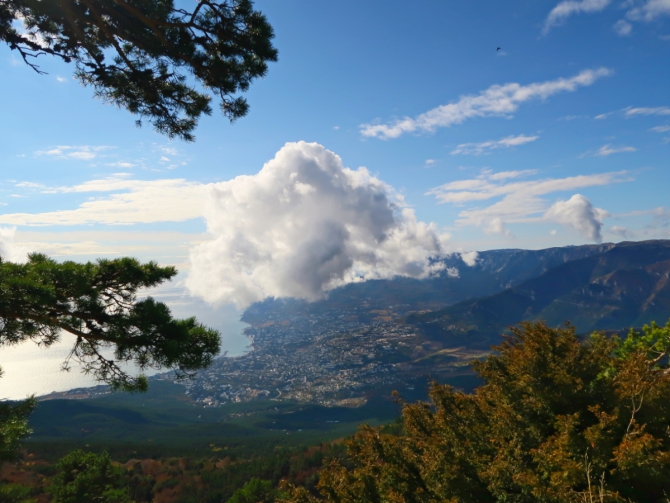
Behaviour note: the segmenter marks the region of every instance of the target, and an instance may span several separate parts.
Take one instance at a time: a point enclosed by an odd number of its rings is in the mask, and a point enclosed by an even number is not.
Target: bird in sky
[[[501,50],[501,47],[497,47],[497,51]]]

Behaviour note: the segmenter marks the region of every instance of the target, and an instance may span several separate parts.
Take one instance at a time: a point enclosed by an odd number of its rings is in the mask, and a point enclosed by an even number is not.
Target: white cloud
[[[50,44],[48,40],[44,38],[43,34],[38,28],[28,29],[25,21],[25,17],[19,14],[15,16],[15,20],[13,24],[13,28],[17,29],[18,32],[29,40],[40,46],[44,48],[49,48]]]
[[[567,191],[590,186],[606,185],[618,181],[625,172],[612,172],[594,175],[581,175],[559,179],[540,179],[536,180],[507,182],[499,184],[493,182],[534,174],[535,170],[525,170],[496,173],[486,172],[482,175],[474,179],[456,181],[448,183],[430,190],[426,194],[435,196],[440,203],[453,203],[460,204],[471,201],[478,201],[491,199],[497,197],[511,195],[533,197],[560,191]]]
[[[670,125],[665,125],[667,126],[657,126],[650,129],[650,131],[654,132],[663,133],[670,131]]]
[[[510,136],[497,140],[490,140],[485,142],[475,143],[469,143],[459,144],[451,153],[452,155],[463,154],[468,154],[479,155],[501,148],[508,148],[525,144],[537,140],[540,136],[526,136],[522,134],[517,136]]]
[[[431,165],[436,163],[436,160],[432,159],[428,159],[425,161],[425,165]]]
[[[543,99],[560,92],[574,91],[579,87],[592,85],[597,79],[612,74],[611,70],[604,68],[593,70],[585,70],[572,77],[530,84],[525,86],[517,83],[509,83],[502,85],[494,85],[477,95],[471,95],[463,96],[456,102],[440,106],[420,115],[414,119],[406,117],[389,124],[364,124],[360,126],[362,136],[386,139],[396,138],[406,133],[418,132],[422,133],[433,132],[440,127],[447,127],[477,117],[508,116],[517,110],[520,104],[526,101],[536,99]]]
[[[27,250],[22,247],[15,244],[16,227],[0,227],[0,256],[2,260],[14,262],[24,262],[27,258]]]
[[[179,151],[174,147],[170,147],[162,145],[158,147],[160,151],[162,151],[164,154],[169,155],[175,156],[179,155]]]
[[[584,196],[580,194],[576,194],[566,201],[558,201],[547,210],[544,215],[545,220],[552,221],[572,229],[582,236],[588,239],[599,243],[602,242],[601,230],[604,218],[610,215],[604,210],[593,207],[590,201]]]
[[[42,156],[49,156],[60,159],[91,160],[95,158],[103,151],[115,148],[108,146],[58,146],[52,149],[43,151],[36,151],[35,154]]]
[[[191,271],[186,283],[192,293],[212,303],[233,303],[241,307],[268,297],[322,298],[329,289],[348,283],[377,278],[388,278],[398,275],[423,278],[444,268],[444,264],[432,262],[432,258],[440,256],[448,236],[439,233],[434,225],[418,221],[414,213],[390,187],[363,168],[352,170],[344,167],[339,157],[319,144],[301,142],[287,144],[254,176],[242,176],[210,186],[206,197],[205,216],[212,240],[191,249]]]
[[[46,187],[45,185],[37,183],[25,181],[26,182],[20,182],[15,185],[17,187],[35,189],[42,189]]]
[[[611,232],[620,236],[625,239],[628,239],[630,235],[629,230],[624,226],[612,226],[610,229]]]
[[[626,116],[642,115],[670,115],[670,107],[640,107],[636,108],[631,108],[626,110],[625,113]]]
[[[611,0],[564,0],[554,7],[546,18],[543,30],[544,34],[548,33],[551,28],[563,24],[567,18],[575,14],[598,12],[606,8],[611,2]]]
[[[478,258],[478,252],[476,251],[470,251],[468,252],[462,252],[461,251],[460,256],[464,263],[469,266],[472,267],[477,264]]]
[[[632,29],[632,25],[628,22],[624,20],[618,20],[613,26],[614,31],[620,36],[627,36],[631,34]]]
[[[506,171],[494,173],[489,171],[485,172],[486,176],[491,180],[497,181],[521,177],[536,174],[538,170],[517,170],[515,171]]]
[[[623,19],[616,22],[613,26],[614,31],[620,36],[629,36],[633,28],[629,21],[651,21],[659,17],[666,15],[670,15],[670,0],[627,0],[622,3],[622,7],[630,9],[626,12],[627,20]],[[543,32],[545,35],[554,27],[563,24],[567,18],[575,14],[599,12],[605,9],[611,2],[611,0],[563,0],[552,10],[545,21]]]
[[[499,217],[492,217],[485,225],[484,223],[483,229],[486,234],[498,234],[508,236],[512,236],[511,232],[507,227],[506,223]]]
[[[638,20],[651,21],[663,15],[670,15],[670,0],[647,0],[636,6],[627,12],[626,16],[632,20]]]
[[[43,227],[23,228],[17,231],[12,242],[13,250],[44,253],[53,258],[68,258],[76,260],[94,260],[102,255],[125,256],[132,256],[144,261],[155,260],[163,264],[175,264],[181,272],[186,270],[186,262],[190,247],[208,238],[204,233],[180,232],[175,231],[139,229],[132,226],[108,227],[92,226],[67,229]]]
[[[608,144],[601,147],[594,155],[606,157],[607,156],[618,153],[635,152],[637,149],[634,147],[629,146],[617,147],[612,147]]]
[[[471,225],[482,228],[484,232],[511,235],[507,225],[511,223],[535,223],[545,221],[550,204],[543,196],[557,192],[567,192],[591,186],[602,186],[625,181],[625,172],[613,172],[591,175],[584,175],[555,179],[549,178],[530,180],[517,180],[534,174],[533,170],[496,173],[485,172],[477,178],[451,182],[430,190],[427,194],[435,196],[439,203],[459,205],[498,199],[494,204],[463,209],[459,214],[455,224],[462,226]]]
[[[202,216],[203,185],[181,179],[170,179],[150,181],[131,180],[120,177],[111,177],[106,179],[94,180],[70,187],[47,188],[41,191],[47,193],[120,192],[101,198],[95,198],[82,204],[75,209],[32,214],[26,213],[17,213],[0,215],[0,224],[36,226],[53,225],[78,225],[95,223],[113,225],[123,225],[139,223],[166,222],[177,222],[184,221]]]

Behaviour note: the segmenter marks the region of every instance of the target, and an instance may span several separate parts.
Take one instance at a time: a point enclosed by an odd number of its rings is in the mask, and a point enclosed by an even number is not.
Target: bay
[[[94,386],[98,384],[93,378],[82,373],[78,364],[73,362],[69,372],[62,371],[61,367],[74,343],[75,338],[72,334],[63,333],[59,342],[48,348],[41,347],[30,341],[14,346],[0,348],[0,364],[3,374],[0,380],[0,399],[23,399],[31,395],[41,396],[56,391],[64,391],[76,388]],[[206,325],[219,330],[221,334],[221,355],[236,356],[243,354],[249,350],[249,341],[242,331],[249,325],[240,321],[241,312],[231,305],[213,307],[196,298],[190,297],[181,286],[156,289],[151,292],[152,296],[168,304],[176,318],[184,318],[193,316]],[[125,366],[130,373],[136,374],[137,370],[131,366]],[[155,370],[146,374],[150,375],[160,372]]]

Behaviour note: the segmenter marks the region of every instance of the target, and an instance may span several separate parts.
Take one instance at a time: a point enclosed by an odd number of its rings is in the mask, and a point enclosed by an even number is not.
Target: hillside
[[[474,262],[466,263],[461,254],[455,253],[442,260],[451,274],[444,273],[436,277],[423,280],[399,277],[388,280],[374,280],[352,284],[330,291],[326,299],[312,303],[293,299],[269,299],[252,305],[243,313],[242,320],[253,325],[258,325],[273,319],[285,319],[295,316],[318,315],[330,310],[355,311],[363,304],[371,311],[393,309],[398,312],[440,309],[465,300],[491,295],[538,276],[559,265],[602,253],[613,248],[614,244],[574,246],[536,250],[505,249],[480,252]],[[358,314],[361,322],[370,322],[374,317],[365,318]]]
[[[595,330],[617,330],[640,326],[651,321],[664,322],[670,317],[670,287],[668,280],[670,272],[670,241],[649,241],[638,243],[623,242],[599,253],[553,267],[543,274],[493,295],[465,301],[434,312],[408,316],[406,322],[420,330],[427,338],[448,341],[454,345],[489,346],[509,326],[523,320],[544,320],[551,325],[559,325],[569,319],[583,333]]]

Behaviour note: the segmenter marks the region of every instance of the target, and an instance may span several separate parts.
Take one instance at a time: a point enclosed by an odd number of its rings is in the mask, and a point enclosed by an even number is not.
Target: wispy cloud
[[[629,107],[600,114],[593,118],[597,120],[602,120],[611,116],[615,116],[627,118],[632,118],[638,116],[666,116],[670,115],[670,107],[665,106],[653,107],[635,107],[629,106]]]
[[[34,226],[61,225],[65,226],[91,224],[126,225],[140,223],[169,222],[179,222],[202,217],[202,203],[205,185],[180,179],[168,179],[148,181],[129,179],[119,176],[95,180],[73,186],[41,189],[42,193],[73,193],[116,192],[104,197],[94,198],[79,205],[76,209],[39,213],[17,213],[0,215],[0,224]]]
[[[630,233],[628,229],[624,226],[612,226],[609,230],[611,231],[610,232],[619,236],[624,239],[628,239],[630,237]]]
[[[360,126],[361,134],[366,137],[374,137],[384,139],[396,138],[406,133],[425,133],[434,132],[437,128],[446,127],[477,117],[509,116],[517,110],[521,103],[536,99],[543,99],[560,92],[574,92],[577,88],[591,85],[600,78],[610,75],[612,71],[606,68],[585,70],[572,77],[530,84],[525,86],[518,83],[509,83],[502,85],[494,85],[476,95],[468,95],[461,97],[458,101],[435,108],[414,118],[406,117],[387,124],[364,124]]]
[[[526,136],[522,134],[517,136],[510,136],[497,140],[490,140],[485,142],[475,143],[469,143],[459,144],[451,153],[452,155],[463,154],[481,155],[496,149],[513,147],[532,142],[538,139],[540,136]]]
[[[542,33],[546,34],[554,27],[562,24],[571,16],[577,14],[599,12],[606,8],[611,2],[611,0],[564,0],[555,6],[550,12],[545,21]]]
[[[495,203],[486,206],[462,209],[456,222],[460,226],[472,225],[482,228],[486,233],[509,235],[508,224],[554,221],[576,230],[579,226],[564,215],[587,214],[589,210],[583,199],[571,199],[562,206],[554,206],[545,196],[553,193],[570,192],[593,186],[603,186],[619,182],[630,181],[625,172],[612,172],[590,175],[584,175],[562,178],[548,178],[528,180],[519,180],[537,173],[533,170],[495,173],[485,172],[476,178],[456,181],[445,184],[430,190],[425,194],[435,196],[439,203],[462,206],[473,203],[498,199]],[[605,213],[598,209],[601,220]],[[591,238],[597,238],[597,234],[590,233]],[[549,211],[553,206],[555,210]]]
[[[47,187],[43,184],[25,181],[24,182],[20,182],[15,184],[16,187],[32,189],[43,189]]]
[[[614,154],[621,153],[634,152],[638,150],[635,147],[629,146],[616,147],[612,147],[608,144],[601,147],[594,155],[599,156],[605,157]]]
[[[622,7],[628,9],[624,19],[617,21],[613,26],[614,31],[620,36],[629,36],[632,31],[632,24],[628,21],[651,21],[662,16],[670,15],[670,0],[627,0],[621,3]],[[577,14],[601,12],[611,4],[612,0],[563,0],[554,7],[546,18],[543,28],[543,34],[547,34],[551,29],[564,23],[570,17]]]
[[[646,107],[630,108],[625,110],[625,115],[628,117],[638,115],[662,115],[660,116],[670,115],[670,107],[664,107]]]
[[[115,148],[110,146],[58,146],[49,150],[37,151],[34,154],[41,156],[48,156],[60,159],[85,160],[85,161],[92,160],[99,156],[101,152]]]
[[[632,24],[625,20],[618,20],[613,26],[614,31],[620,36],[626,36],[630,35],[632,31]]]
[[[637,5],[628,11],[626,15],[627,19],[636,20],[651,21],[663,15],[670,15],[670,0],[647,0]]]
[[[650,131],[660,133],[664,133],[670,131],[670,125],[667,125],[663,126],[657,126],[650,129]]]

